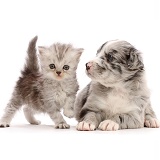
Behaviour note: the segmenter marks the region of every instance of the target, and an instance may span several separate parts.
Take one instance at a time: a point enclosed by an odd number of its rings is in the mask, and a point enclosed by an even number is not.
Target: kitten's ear
[[[77,59],[79,59],[84,50],[83,48],[77,48],[76,51],[77,54],[76,55]]]
[[[40,55],[43,55],[46,51],[47,48],[43,46],[38,46],[38,48]]]
[[[134,48],[130,48],[130,50],[127,56],[127,64],[129,69],[134,70],[143,70],[144,68],[144,63],[143,65],[141,54],[139,50],[138,52],[138,50]]]
[[[82,54],[84,50],[83,48],[80,48],[76,49],[78,54]]]

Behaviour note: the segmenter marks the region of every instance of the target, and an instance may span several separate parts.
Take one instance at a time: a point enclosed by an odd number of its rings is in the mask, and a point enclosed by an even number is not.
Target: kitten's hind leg
[[[26,105],[26,107],[25,105],[23,109],[25,117],[30,124],[37,125],[41,124],[42,123],[38,120],[36,120],[34,116],[35,112],[33,109]]]
[[[4,111],[4,113],[1,119],[0,120],[0,127],[9,127],[10,125],[10,123],[14,116],[16,112],[22,105],[22,101],[20,97],[16,95],[16,93],[14,92],[12,97],[10,101],[7,105]]]

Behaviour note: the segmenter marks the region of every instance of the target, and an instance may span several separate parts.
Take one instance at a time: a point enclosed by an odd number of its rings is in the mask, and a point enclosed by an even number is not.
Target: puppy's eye
[[[55,65],[53,64],[51,64],[49,65],[50,69],[55,69]]]
[[[111,54],[113,53],[108,53],[106,56],[108,62],[112,62],[114,59],[113,55]]]
[[[100,57],[101,60],[105,60],[105,58],[104,57]]]
[[[63,68],[65,70],[69,70],[69,66],[68,65],[64,65]]]

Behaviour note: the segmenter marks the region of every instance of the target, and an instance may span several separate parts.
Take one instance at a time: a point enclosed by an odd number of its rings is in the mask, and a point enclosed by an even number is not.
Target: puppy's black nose
[[[89,70],[90,68],[91,67],[87,64],[89,63],[86,63],[86,70]]]
[[[56,71],[57,75],[60,75],[62,73],[60,71]]]

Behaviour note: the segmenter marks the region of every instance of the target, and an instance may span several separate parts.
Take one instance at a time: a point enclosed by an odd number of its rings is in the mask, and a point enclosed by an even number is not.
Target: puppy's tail
[[[36,52],[37,52],[36,48],[36,44],[38,37],[39,36],[35,36],[29,43],[27,52],[26,63],[22,72],[23,75],[27,75],[31,73],[37,73],[39,72],[39,68],[37,55]]]

